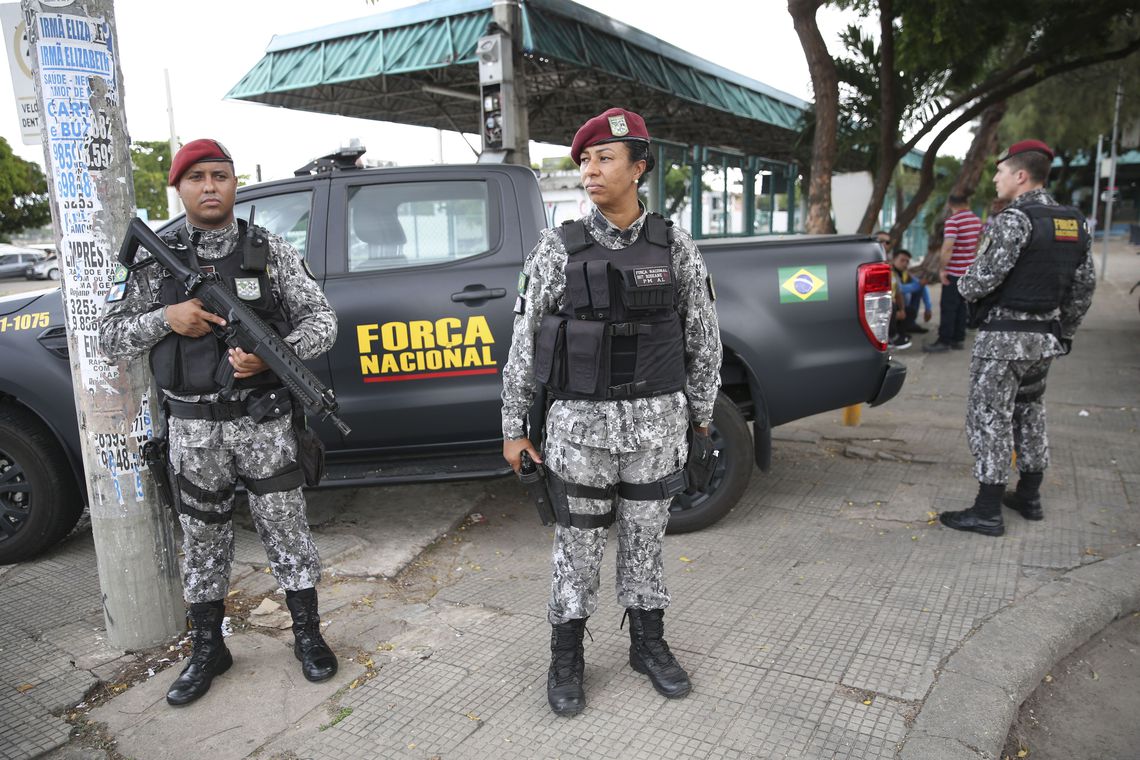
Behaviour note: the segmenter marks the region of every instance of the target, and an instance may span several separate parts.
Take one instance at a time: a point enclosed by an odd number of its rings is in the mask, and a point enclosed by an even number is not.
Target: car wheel
[[[43,551],[64,537],[74,527],[82,512],[83,500],[71,475],[71,468],[63,451],[47,427],[30,412],[14,406],[0,406],[0,564],[8,564],[25,560]]]
[[[48,279],[55,281],[60,280],[60,272],[58,268],[51,268],[48,273]]]
[[[740,499],[749,483],[754,462],[752,437],[747,422],[729,397],[720,392],[715,402],[713,419],[709,430],[715,449],[719,451],[718,461],[706,489],[699,491],[692,489],[677,495],[671,505],[667,532],[674,534],[695,531],[712,525],[729,512]]]

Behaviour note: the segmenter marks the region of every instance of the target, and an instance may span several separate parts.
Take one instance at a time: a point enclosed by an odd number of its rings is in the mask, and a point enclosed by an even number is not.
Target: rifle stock
[[[346,436],[352,431],[338,416],[339,405],[332,390],[328,388],[309,370],[280,336],[214,274],[203,274],[193,270],[177,256],[172,249],[139,218],[130,221],[118,257],[119,262],[133,270],[141,268],[157,261],[170,273],[187,294],[198,298],[208,310],[223,317],[227,323],[224,327],[215,326],[215,331],[230,347],[238,347],[261,358],[277,376],[288,390],[303,406],[306,413],[328,419]],[[153,258],[136,263],[135,259],[139,246],[145,247]]]

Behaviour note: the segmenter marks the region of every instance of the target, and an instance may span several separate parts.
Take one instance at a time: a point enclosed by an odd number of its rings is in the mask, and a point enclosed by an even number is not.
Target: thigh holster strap
[[[612,500],[617,491],[617,483],[606,488],[588,486],[567,482],[551,470],[547,470],[547,481],[551,504],[555,514],[555,520],[559,525],[581,529],[607,528],[613,524],[615,516]],[[569,508],[568,496],[582,498],[610,500],[610,508],[608,512],[600,514],[588,514],[572,513]]]
[[[233,497],[234,489],[232,485],[216,491],[206,490],[196,485],[186,478],[183,474],[179,473],[178,478],[179,489],[185,494],[199,502],[214,504],[219,504],[227,502]]]
[[[652,501],[669,499],[688,488],[688,478],[686,470],[682,469],[655,482],[640,484],[629,483],[624,481],[619,484],[618,493],[627,500],[642,501]]]
[[[297,464],[291,464],[285,469],[267,478],[253,479],[242,475],[242,479],[248,491],[259,496],[277,492],[289,491],[304,485],[304,476]]]
[[[1022,378],[1015,400],[1022,403],[1031,403],[1039,401],[1044,395],[1046,388],[1046,384],[1047,370],[1027,374]]]

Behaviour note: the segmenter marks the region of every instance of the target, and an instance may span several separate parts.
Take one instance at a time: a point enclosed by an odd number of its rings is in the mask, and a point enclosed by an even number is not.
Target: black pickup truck
[[[236,213],[244,218],[255,205],[257,223],[287,238],[306,259],[339,316],[339,336],[330,353],[307,364],[336,394],[352,434],[345,439],[331,424],[313,423],[329,449],[329,474],[322,487],[485,477],[509,472],[501,456],[500,417],[501,372],[509,350],[518,271],[546,223],[536,175],[524,166],[481,165],[362,169],[334,160],[316,164],[302,176],[240,189]],[[700,245],[715,281],[724,347],[723,383],[711,432],[722,457],[708,489],[676,496],[669,528],[678,533],[713,524],[735,504],[747,486],[754,462],[765,471],[770,461],[771,427],[810,415],[863,402],[882,404],[899,392],[906,370],[885,353],[890,280],[880,247],[868,237],[786,237],[702,241]],[[38,553],[69,532],[81,514],[86,493],[59,290],[0,298],[0,564],[18,561]]]

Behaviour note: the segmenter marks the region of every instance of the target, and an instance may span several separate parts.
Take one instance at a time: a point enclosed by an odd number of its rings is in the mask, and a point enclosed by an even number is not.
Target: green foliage
[[[27,229],[38,228],[50,222],[50,205],[46,180],[40,167],[15,155],[6,140],[0,137],[0,237],[6,240],[12,235]]]
[[[130,149],[137,207],[146,210],[150,219],[166,219],[169,215],[166,190],[171,158],[169,141],[140,141],[131,144]]]
[[[692,172],[691,166],[683,166],[671,165],[668,169],[665,176],[665,197],[663,201],[665,208],[664,216],[669,217],[676,213],[677,209],[684,203],[689,196],[690,183]]]

